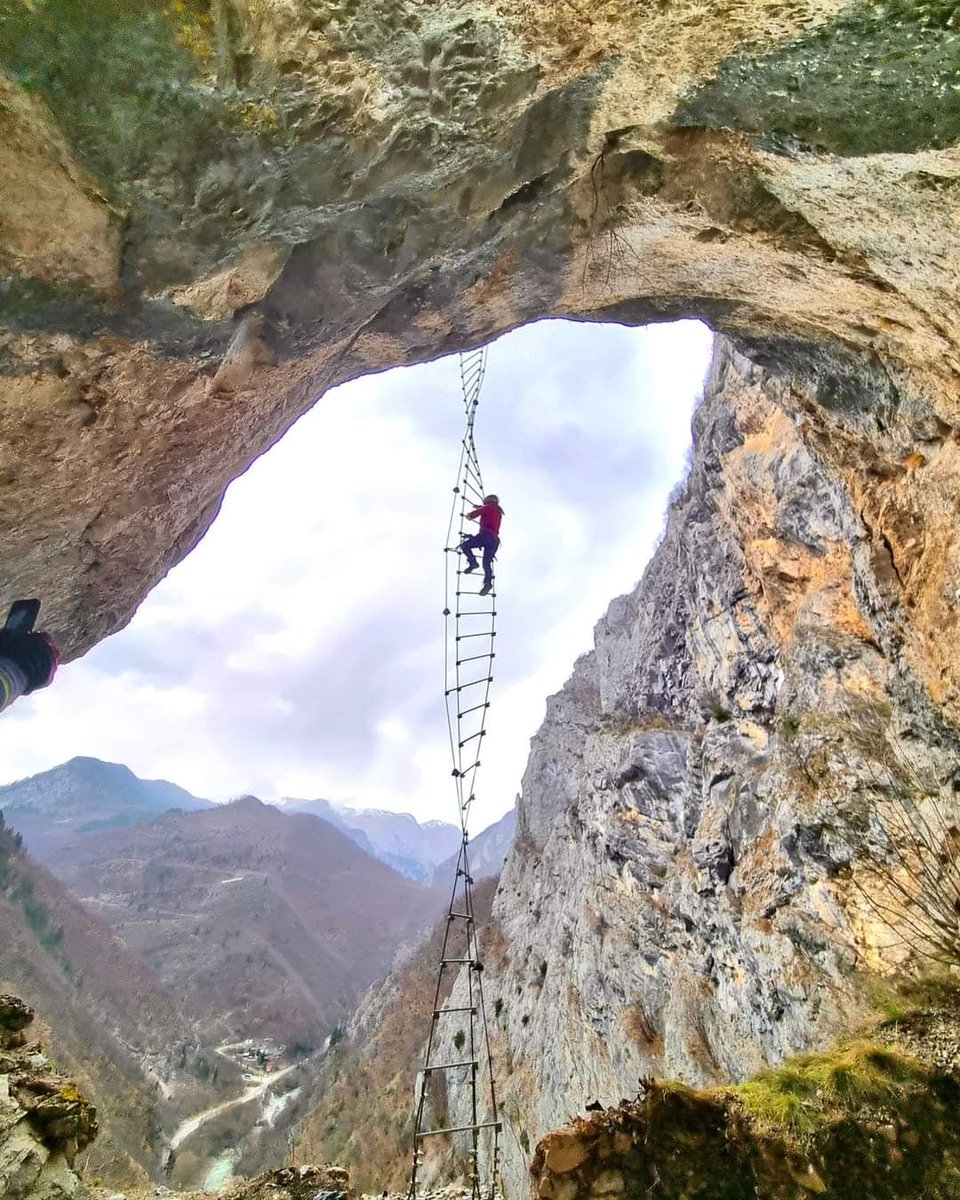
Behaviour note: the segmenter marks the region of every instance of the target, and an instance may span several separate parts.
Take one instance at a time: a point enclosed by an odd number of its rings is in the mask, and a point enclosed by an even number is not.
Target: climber
[[[16,601],[11,608],[5,625],[0,631],[0,712],[5,709],[21,696],[47,686],[52,682],[58,663],[58,650],[49,634],[33,631],[33,624],[39,611],[40,602],[35,600]]]
[[[479,521],[479,532],[462,540],[459,549],[465,554],[468,564],[463,573],[469,574],[478,569],[478,563],[473,551],[479,548],[483,553],[484,583],[478,594],[485,597],[493,588],[492,564],[500,544],[499,531],[502,518],[504,514],[497,495],[491,494],[484,497],[482,505],[467,514],[467,519]]]

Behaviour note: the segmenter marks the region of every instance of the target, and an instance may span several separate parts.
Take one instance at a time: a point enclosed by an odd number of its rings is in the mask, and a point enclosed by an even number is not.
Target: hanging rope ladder
[[[448,728],[462,840],[444,930],[432,1015],[424,1060],[417,1082],[413,1158],[408,1200],[417,1200],[425,1141],[439,1135],[459,1135],[467,1141],[472,1200],[496,1200],[500,1193],[499,1117],[482,983],[483,966],[477,936],[469,861],[469,821],[490,702],[496,634],[496,588],[485,597],[479,595],[481,573],[465,576],[458,544],[474,530],[465,515],[483,502],[484,492],[474,437],[475,418],[486,366],[486,348],[460,354],[460,371],[466,423],[445,548],[445,697]],[[449,1128],[437,1118],[452,1085],[465,1086],[469,1097],[469,1120]],[[445,984],[466,967],[464,1003],[444,1002]]]

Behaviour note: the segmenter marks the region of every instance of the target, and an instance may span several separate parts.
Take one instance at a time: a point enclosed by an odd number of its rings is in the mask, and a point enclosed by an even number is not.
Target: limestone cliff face
[[[947,422],[957,414],[958,114],[951,103],[956,37],[952,5],[826,0],[580,4],[527,0],[101,0],[85,5],[0,3],[0,272],[0,534],[8,591],[43,595],[50,627],[71,657],[124,623],[147,590],[195,543],[215,513],[225,485],[329,386],[358,374],[471,346],[524,321],[551,314],[638,323],[689,314],[704,317],[751,352],[809,377],[819,370],[818,346],[887,372],[903,394],[926,396]]]
[[[8,1200],[81,1200],[89,1195],[72,1169],[75,1156],[95,1138],[98,1129],[95,1110],[72,1083],[57,1073],[37,1043],[29,1044],[25,1033],[34,1018],[33,1011],[17,997],[5,993],[0,996],[0,1193]]]
[[[935,531],[955,513],[955,499],[938,483],[957,451],[951,434],[921,405],[896,405],[883,375],[853,377],[831,395],[767,373],[721,342],[695,426],[695,454],[685,490],[672,508],[663,541],[635,593],[614,602],[596,630],[594,651],[580,659],[567,686],[551,699],[524,778],[516,840],[495,901],[488,967],[497,1005],[497,1051],[505,1081],[507,1179],[512,1196],[524,1195],[526,1147],[595,1099],[607,1105],[636,1094],[639,1078],[653,1075],[699,1083],[740,1078],[851,1025],[857,1014],[858,971],[897,961],[889,934],[849,876],[862,877],[857,857],[879,756],[864,731],[882,727],[922,772],[938,781],[946,813],[954,813],[953,782],[960,741],[944,720],[943,680],[954,653],[943,627],[956,569],[952,544]],[[890,514],[910,511],[909,531],[890,528]]]

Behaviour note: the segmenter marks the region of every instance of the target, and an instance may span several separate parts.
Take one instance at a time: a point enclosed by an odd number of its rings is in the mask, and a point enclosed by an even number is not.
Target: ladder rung
[[[445,1129],[438,1129],[422,1131],[418,1132],[415,1136],[421,1138],[442,1134],[450,1134],[492,1128],[498,1132],[502,1132],[502,1123],[499,1121],[492,1121],[475,1124],[477,1125],[467,1125]]]
[[[478,1011],[477,1006],[453,1006],[434,1010],[434,1017],[447,1014],[467,1012],[476,1015]]]
[[[479,1060],[465,1060],[461,1061],[437,1064],[423,1068],[424,1074],[429,1074],[434,1071],[470,1067],[478,1070],[479,1064]]]
[[[469,741],[486,736],[486,730],[482,730],[469,736],[458,743],[459,748],[462,749],[466,746]]]
[[[463,611],[455,613],[457,620],[461,617],[480,616],[489,617],[497,615],[495,609],[493,610]]]
[[[489,677],[484,677],[475,681],[471,681],[467,683],[461,684],[447,690],[446,694],[449,695],[455,692],[459,692],[465,689],[465,688],[493,681],[493,676]]]
[[[455,918],[464,919],[468,921],[472,921],[475,919],[472,915],[465,913],[453,912],[449,912],[446,919],[450,920]]]
[[[469,638],[484,637],[496,637],[496,631],[486,631],[486,630],[462,635],[457,635],[455,640],[458,641]]]
[[[467,715],[479,710],[490,707],[490,702],[486,700],[486,702],[476,705],[457,713],[458,719],[461,719]]]
[[[445,958],[440,960],[440,965],[442,966],[450,964],[474,964],[477,960],[470,958]]]
[[[492,658],[496,656],[495,652],[491,651],[465,658],[460,660],[456,660],[456,665],[459,666],[473,661],[477,661],[481,659]]]

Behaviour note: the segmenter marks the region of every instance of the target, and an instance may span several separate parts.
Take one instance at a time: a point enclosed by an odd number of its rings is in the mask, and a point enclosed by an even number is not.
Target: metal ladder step
[[[423,1067],[422,1070],[425,1075],[429,1074],[435,1071],[469,1067],[477,1070],[479,1066],[479,1060],[467,1060],[436,1064]]]
[[[498,1133],[502,1131],[502,1122],[498,1121],[490,1121],[471,1125],[466,1125],[452,1128],[427,1130],[415,1133],[415,1137],[419,1139],[441,1134],[451,1134],[463,1132],[474,1131],[489,1128],[495,1129]]]

